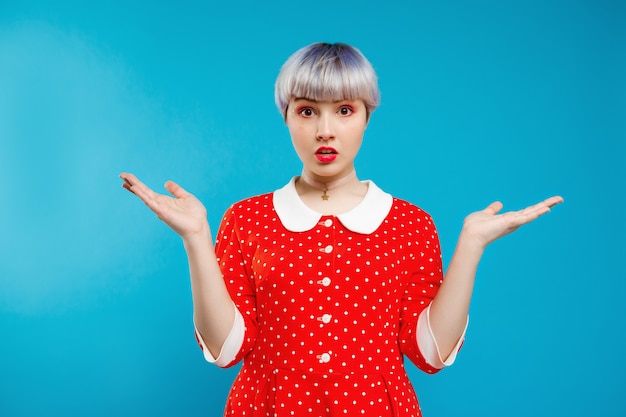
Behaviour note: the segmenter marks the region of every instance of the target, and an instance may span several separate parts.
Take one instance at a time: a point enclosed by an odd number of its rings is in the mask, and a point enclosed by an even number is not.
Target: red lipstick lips
[[[336,159],[338,153],[334,148],[330,147],[322,147],[318,148],[315,154],[317,159],[321,162],[326,163],[332,162],[332,161]]]

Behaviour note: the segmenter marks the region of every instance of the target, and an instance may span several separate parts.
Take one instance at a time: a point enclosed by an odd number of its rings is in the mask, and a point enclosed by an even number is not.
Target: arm
[[[146,186],[132,174],[123,173],[119,176],[124,180],[123,187],[138,197],[165,223],[181,236],[188,258],[190,272],[195,325],[211,353],[217,357],[232,328],[235,314],[232,301],[227,291],[214,251],[210,228],[206,216],[206,209],[198,199],[170,180],[164,186],[174,197],[158,194]]]
[[[549,212],[550,208],[563,201],[562,197],[553,197],[519,211],[497,214],[502,208],[502,204],[498,202],[493,203],[484,210],[470,214],[465,220],[453,256],[442,284],[430,307],[430,324],[437,343],[444,358],[449,355],[464,331],[471,299],[477,267],[484,251],[488,244],[505,235]]]

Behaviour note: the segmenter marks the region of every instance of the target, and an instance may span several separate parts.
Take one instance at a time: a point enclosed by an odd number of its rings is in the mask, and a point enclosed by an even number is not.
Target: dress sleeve
[[[243,343],[245,329],[242,315],[234,305],[235,317],[233,325],[229,334],[223,345],[221,351],[216,359],[211,353],[197,328],[194,325],[194,329],[197,342],[203,352],[206,361],[220,367],[226,367],[235,360],[237,354],[240,350]]]
[[[418,319],[417,328],[417,343],[420,351],[428,364],[435,368],[440,369],[453,364],[464,340],[465,334],[469,320],[467,320],[464,330],[457,343],[448,357],[444,359],[442,356],[432,330],[430,323],[430,305],[423,310]]]
[[[253,348],[258,332],[256,302],[256,293],[254,279],[250,267],[250,263],[245,252],[245,243],[242,230],[238,225],[235,209],[231,207],[223,217],[216,239],[215,250],[219,265],[229,294],[234,303],[237,310],[240,314],[241,318],[239,325],[243,327],[243,334],[238,352],[231,359],[228,363],[219,363],[223,367],[229,367],[235,365]]]
[[[421,336],[418,336],[418,322],[421,318],[427,317],[427,309],[434,298],[443,280],[443,273],[440,244],[434,223],[428,214],[421,212],[414,218],[415,232],[406,240],[415,266],[407,284],[402,300],[402,309],[400,321],[400,349],[418,368],[427,373],[433,374],[442,369],[441,363],[434,354],[438,354],[434,338],[430,339],[426,333],[429,327],[424,331],[424,324],[428,327],[428,323],[420,323]],[[460,340],[459,347],[463,343]]]

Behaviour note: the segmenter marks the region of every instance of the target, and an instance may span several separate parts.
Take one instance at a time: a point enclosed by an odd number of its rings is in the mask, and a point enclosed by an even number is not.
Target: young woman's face
[[[289,103],[286,115],[286,123],[290,132],[294,148],[304,165],[304,169],[312,178],[322,182],[332,181],[349,174],[354,168],[354,160],[360,148],[365,130],[368,122],[368,117],[365,105],[362,100],[347,100],[335,102],[317,101],[299,98],[294,98]]]

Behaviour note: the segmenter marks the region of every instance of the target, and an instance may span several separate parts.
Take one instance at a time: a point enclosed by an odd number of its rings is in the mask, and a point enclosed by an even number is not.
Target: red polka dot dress
[[[442,367],[426,359],[433,347],[419,345],[418,323],[438,290],[442,279],[441,255],[436,229],[429,215],[414,205],[392,197],[368,181],[368,191],[362,203],[346,214],[335,216],[318,214],[304,205],[298,197],[293,180],[276,192],[253,197],[233,205],[224,216],[216,241],[216,252],[229,292],[237,310],[236,325],[223,349],[220,366],[231,366],[243,360],[243,365],[230,391],[225,410],[225,416],[350,416],[413,417],[421,415],[417,398],[402,363],[405,356],[426,373],[435,373]],[[229,343],[231,354],[223,353]]]

